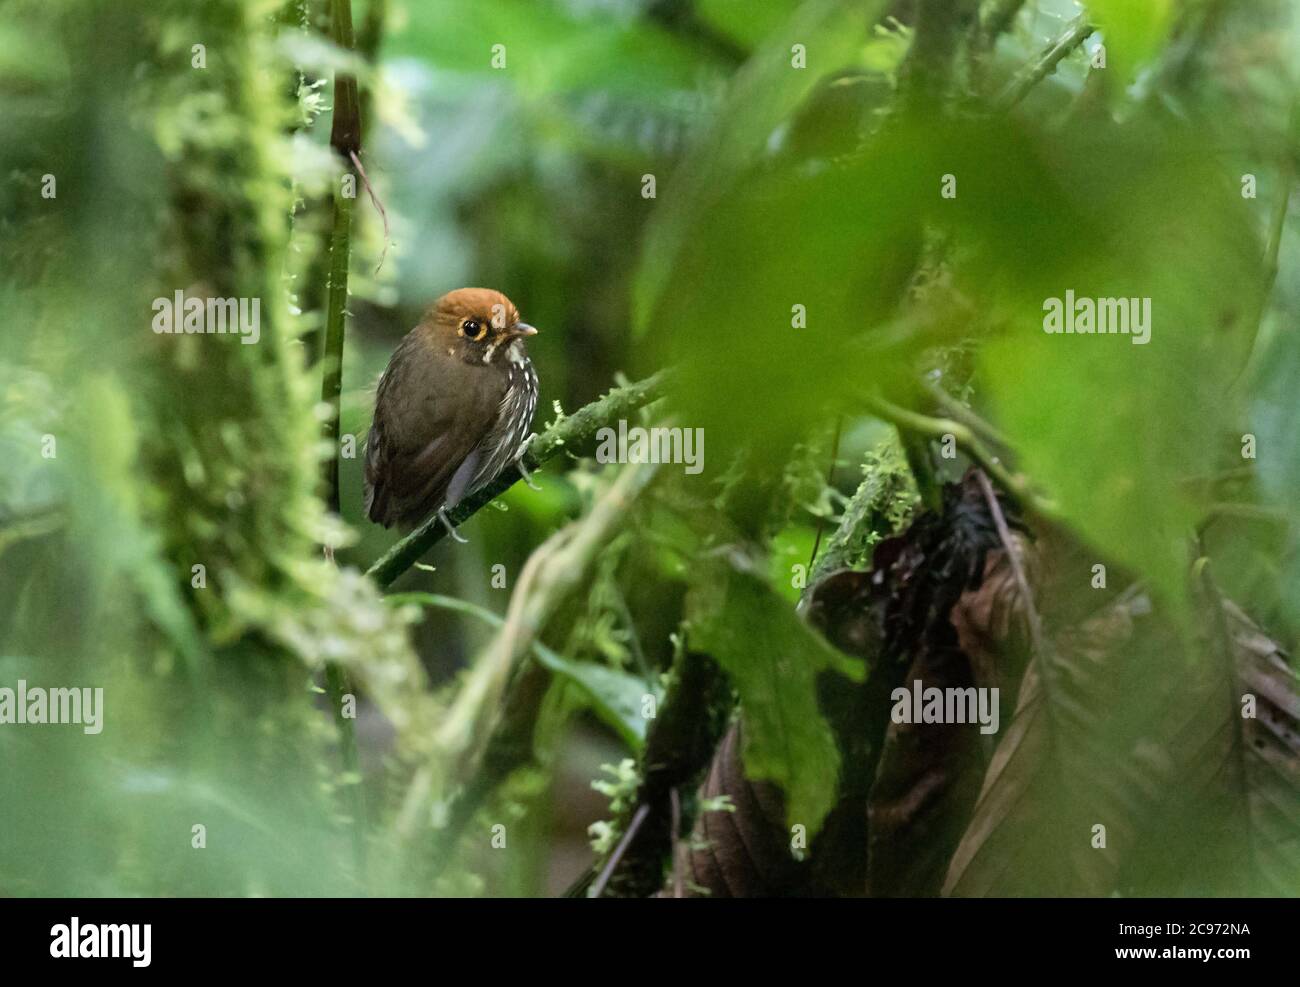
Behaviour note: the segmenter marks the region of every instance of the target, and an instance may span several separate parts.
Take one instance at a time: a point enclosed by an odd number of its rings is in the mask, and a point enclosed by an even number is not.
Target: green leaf
[[[757,574],[751,561],[735,554],[730,560],[706,567],[691,599],[691,646],[711,655],[728,672],[740,696],[745,724],[743,759],[748,777],[776,782],[785,792],[788,824],[804,824],[810,836],[816,833],[835,802],[840,757],[833,733],[818,708],[816,686],[817,674],[829,669],[861,682],[866,668],[837,651],[800,620],[791,606]]]
[[[891,347],[881,328],[889,323],[912,275],[919,249],[919,216],[939,181],[928,182],[914,142],[892,134],[852,161],[814,172],[786,166],[750,176],[727,197],[698,213],[672,273],[672,287],[655,306],[652,350],[656,364],[676,367],[670,396],[684,424],[705,429],[714,456],[752,447],[763,468],[780,469],[795,443],[833,414],[857,409],[866,390],[899,377],[916,349],[910,337]]]
[[[1140,67],[1151,60],[1165,40],[1173,20],[1174,0],[1087,0],[1086,5],[1102,33],[1107,52],[1107,71],[1115,72],[1124,85],[1131,83]]]
[[[1084,133],[1051,135],[1052,149],[1040,135],[981,127],[975,133],[949,135],[948,156],[960,187],[950,218],[969,249],[960,260],[957,280],[999,332],[979,350],[979,373],[998,420],[1020,456],[1018,465],[1053,498],[1074,529],[1098,549],[1149,577],[1160,597],[1174,604],[1185,596],[1186,537],[1205,509],[1204,491],[1185,482],[1228,452],[1237,412],[1232,386],[1245,360],[1258,290],[1263,282],[1261,245],[1232,177],[1205,155],[1192,135],[1176,128],[1106,127],[1103,123]],[[1043,327],[1048,298],[1064,302],[1070,290],[1075,298],[1150,300],[1149,342],[1124,334],[1048,334]],[[1007,189],[1016,189],[1017,203],[1007,203]]]
[[[534,649],[539,662],[555,674],[574,684],[585,694],[598,717],[619,734],[632,750],[639,753],[644,746],[647,722],[642,713],[644,698],[648,693],[654,695],[657,706],[662,697],[662,689],[652,688],[643,680],[627,673],[592,662],[569,661],[545,646],[539,645]]]
[[[1300,280],[1291,270],[1292,285],[1279,286],[1278,294],[1287,300],[1278,302],[1276,316],[1268,321],[1273,334],[1262,346],[1266,355],[1260,362],[1251,417],[1257,439],[1257,467],[1263,490],[1273,503],[1291,513],[1296,522],[1300,523],[1300,505],[1294,493],[1300,488],[1300,412],[1297,408],[1296,385],[1300,378],[1300,334],[1295,331],[1296,320],[1300,317],[1300,298],[1291,300]],[[1300,250],[1300,231],[1283,237],[1282,252]]]
[[[530,101],[547,105],[555,94],[588,91],[607,93],[640,93],[643,97],[671,90],[688,91],[698,80],[702,65],[697,52],[686,42],[640,18],[619,16],[597,4],[576,5],[549,0],[447,0],[434,4],[413,4],[407,8],[411,22],[385,45],[386,57],[409,57],[434,65],[440,70],[476,77],[480,84],[490,81],[525,94]]]
[[[696,8],[701,19],[712,24],[725,34],[740,43],[751,47],[760,42],[784,23],[799,5],[800,0],[766,0],[762,3],[755,3],[750,0],[696,0]]]
[[[698,230],[708,228],[701,222],[707,207],[725,197],[741,174],[754,162],[778,125],[792,114],[822,78],[853,63],[864,44],[868,25],[877,20],[885,4],[876,0],[863,4],[853,0],[814,0],[801,6],[787,24],[737,72],[718,111],[716,124],[705,132],[668,181],[659,183],[654,217],[647,230],[640,269],[634,292],[634,328],[641,334],[660,324],[655,312],[679,268],[679,253]],[[791,50],[794,43],[805,46],[808,67],[800,69],[791,66]],[[777,229],[777,236],[789,231]]]
[[[537,640],[532,647],[533,654],[542,666],[579,688],[598,717],[616,732],[632,750],[639,753],[644,746],[647,723],[641,712],[644,698],[648,694],[654,695],[657,703],[662,699],[662,689],[630,674],[592,662],[570,661]],[[504,619],[486,609],[457,598],[422,592],[391,594],[386,599],[393,605],[413,604],[434,606],[471,615],[495,627],[503,627]]]

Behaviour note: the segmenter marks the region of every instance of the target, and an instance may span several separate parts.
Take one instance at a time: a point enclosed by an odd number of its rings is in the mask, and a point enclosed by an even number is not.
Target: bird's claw
[[[469,540],[459,535],[450,521],[444,508],[438,511],[438,516],[445,528],[450,538],[458,543],[467,544]]]
[[[541,491],[542,488],[534,482],[530,472],[524,464],[524,458],[530,445],[536,437],[536,433],[532,433],[525,439],[520,448],[519,454],[516,462],[516,466],[522,478],[528,487],[535,491]]]
[[[535,491],[541,491],[542,488],[534,482],[530,473],[524,465],[522,456],[517,462],[516,465],[524,481],[529,488]]]

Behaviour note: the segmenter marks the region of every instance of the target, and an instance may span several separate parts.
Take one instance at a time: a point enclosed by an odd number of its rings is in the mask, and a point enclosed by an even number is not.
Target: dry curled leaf
[[[1201,633],[1190,655],[1187,639],[1153,611],[1146,596],[1132,590],[1056,640],[1031,663],[1022,685],[1018,709],[990,764],[976,810],[946,876],[945,895],[1161,895],[1294,894],[1300,883],[1300,693],[1280,648],[1229,601],[1205,591]],[[1246,696],[1254,697],[1255,718],[1243,717]]]
[[[1148,800],[1159,768],[1153,765],[1135,727],[1134,678],[1124,675],[1167,646],[1155,632],[1135,633],[1133,617],[1149,609],[1143,596],[1124,597],[1061,639],[1045,642],[1045,652],[1033,656],[1021,684],[1016,712],[1003,734],[987,770],[975,812],[949,867],[942,893],[960,896],[1059,895],[1106,895],[1115,890],[1122,851],[1133,843],[1141,805]]]
[[[784,825],[785,807],[779,788],[767,782],[752,782],[745,777],[741,757],[742,725],[735,723],[723,738],[699,794],[701,801],[727,796],[732,807],[708,809],[699,815],[688,849],[678,854],[678,866],[685,868],[684,886],[688,894],[707,894],[714,897],[762,897],[789,893],[790,888],[800,882],[799,863],[792,854],[790,837]]]
[[[1165,690],[1158,720],[1159,741],[1174,761],[1136,858],[1126,869],[1124,891],[1134,894],[1293,896],[1300,891],[1300,686],[1283,650],[1235,604],[1221,597],[1206,583],[1206,612],[1220,617],[1209,620],[1203,642],[1204,657]]]
[[[1011,676],[1004,667],[1015,627],[1023,626],[1022,600],[986,498],[971,472],[960,484],[946,487],[944,514],[923,516],[908,533],[909,543],[891,572],[895,589],[887,611],[887,653],[908,660],[900,685],[906,690],[992,688]],[[917,722],[915,716],[901,716],[888,726],[868,805],[868,892],[874,896],[926,896],[938,893],[952,854],[962,836],[979,791],[989,745],[977,722]],[[1028,539],[1018,530],[1010,535],[1021,558],[1030,553]],[[910,711],[910,700],[899,700],[900,714]]]

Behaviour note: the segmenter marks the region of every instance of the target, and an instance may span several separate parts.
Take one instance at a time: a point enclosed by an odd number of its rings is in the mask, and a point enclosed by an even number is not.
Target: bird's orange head
[[[517,308],[505,295],[495,290],[471,287],[453,290],[439,298],[425,315],[425,322],[432,328],[438,344],[456,352],[467,362],[485,364],[506,359],[514,342],[536,334],[535,327],[521,321]]]

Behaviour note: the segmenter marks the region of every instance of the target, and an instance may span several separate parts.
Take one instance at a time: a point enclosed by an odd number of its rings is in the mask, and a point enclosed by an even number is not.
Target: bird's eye
[[[462,325],[462,333],[468,340],[477,341],[481,339],[486,331],[484,325],[476,320],[470,319],[464,321]]]

